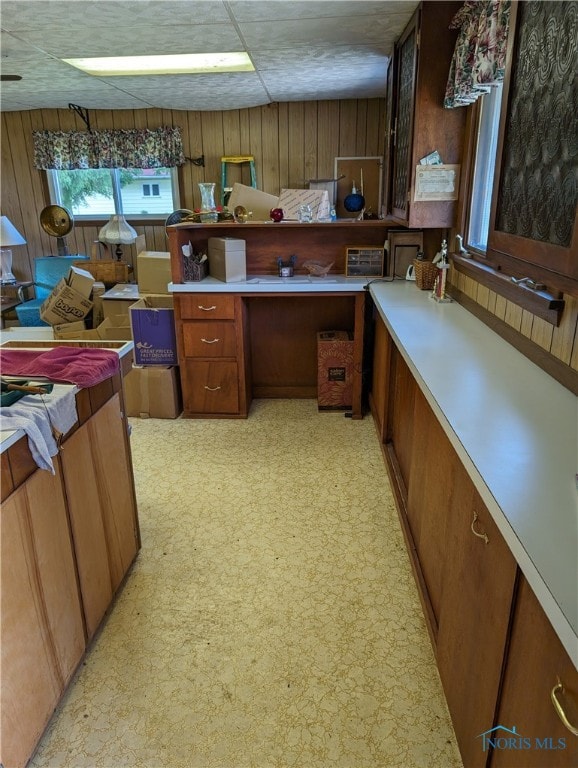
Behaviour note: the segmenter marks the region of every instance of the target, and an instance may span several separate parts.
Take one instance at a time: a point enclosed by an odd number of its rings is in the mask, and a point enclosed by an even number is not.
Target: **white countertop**
[[[412,283],[398,281],[389,284],[376,282],[369,287],[377,309],[478,490],[569,655],[578,669],[578,488],[578,398],[552,378],[457,303],[438,304]]]
[[[304,293],[331,292],[362,292],[370,279],[366,277],[348,277],[341,275],[328,275],[324,277],[312,277],[305,275],[299,275],[289,278],[282,278],[272,275],[250,275],[246,281],[240,282],[224,282],[212,277],[207,277],[202,280],[179,284],[169,283],[168,290],[172,293],[198,293],[202,292],[213,293],[223,292],[228,293],[289,293],[300,292]]]

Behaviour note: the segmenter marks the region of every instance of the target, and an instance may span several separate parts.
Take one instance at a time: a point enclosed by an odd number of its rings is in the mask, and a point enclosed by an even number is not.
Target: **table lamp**
[[[12,251],[8,248],[4,246],[26,245],[26,241],[10,221],[7,216],[1,216],[0,227],[0,258],[1,262],[0,269],[0,285],[15,284],[17,280],[12,272]]]
[[[122,250],[121,245],[128,245],[134,243],[137,237],[137,232],[128,223],[123,215],[115,214],[111,218],[101,229],[98,237],[99,241],[109,245],[116,245],[115,255],[120,262],[122,256]]]

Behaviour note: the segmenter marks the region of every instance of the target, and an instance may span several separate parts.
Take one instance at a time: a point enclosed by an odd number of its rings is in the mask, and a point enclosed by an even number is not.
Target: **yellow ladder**
[[[241,156],[221,156],[221,201],[224,206],[226,194],[231,191],[227,187],[227,164],[240,164],[249,163],[250,169],[251,185],[253,188],[257,188],[254,156],[246,155]]]

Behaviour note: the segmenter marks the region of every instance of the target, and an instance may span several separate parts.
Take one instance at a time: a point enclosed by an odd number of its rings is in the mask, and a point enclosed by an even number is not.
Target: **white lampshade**
[[[10,221],[7,216],[2,215],[0,223],[0,247],[6,247],[26,244],[26,240],[24,238]]]
[[[112,245],[122,244],[127,245],[133,243],[137,237],[137,233],[127,222],[123,215],[113,215],[109,221],[101,228],[98,238],[100,242]]]

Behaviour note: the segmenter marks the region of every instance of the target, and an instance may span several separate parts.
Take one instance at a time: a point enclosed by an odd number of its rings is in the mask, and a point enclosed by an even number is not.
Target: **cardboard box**
[[[138,285],[134,284],[118,284],[104,293],[102,297],[102,310],[104,318],[124,314],[129,318],[129,310],[130,306],[141,298]]]
[[[40,318],[52,326],[68,322],[75,322],[83,319],[91,310],[94,304],[89,300],[95,280],[90,273],[78,267],[71,266],[69,270],[67,276],[59,281],[40,307]]]
[[[99,325],[97,329],[100,338],[108,340],[132,340],[132,332],[129,315],[122,314],[105,318]]]
[[[278,207],[282,208],[284,215],[284,220],[298,220],[298,210],[301,205],[308,204],[311,206],[314,221],[321,220],[330,220],[330,209],[329,196],[327,190],[319,189],[282,189]]]
[[[208,258],[210,275],[224,282],[242,282],[246,280],[246,245],[245,240],[234,238],[215,238],[208,238]]]
[[[171,282],[171,261],[169,252],[143,251],[137,254],[137,275],[139,292],[143,294],[168,294],[168,283]]]
[[[105,318],[96,329],[86,329],[84,321],[72,322],[53,326],[54,339],[73,340],[128,340],[132,340],[130,321],[128,315],[118,315],[110,318]]]
[[[91,310],[93,305],[91,301],[86,298],[68,285],[65,279],[61,279],[51,293],[42,304],[40,308],[40,318],[51,325],[55,325],[67,322],[73,322],[83,319]]]
[[[178,364],[175,331],[173,301],[171,296],[157,296],[145,296],[130,306],[130,318],[134,343],[134,363],[141,366],[156,365],[165,366]]]
[[[353,353],[354,343],[349,333],[345,331],[329,331],[317,333],[318,361],[318,410],[346,410],[352,407],[353,373]]]
[[[82,338],[81,334],[86,333],[86,325],[84,320],[54,325],[52,328],[53,334],[55,339]]]
[[[180,380],[177,367],[133,367],[123,379],[124,398],[126,415],[130,417],[173,419],[178,417],[182,411],[180,385]]]
[[[237,205],[242,205],[251,215],[249,221],[270,221],[270,217],[269,213],[272,208],[278,207],[279,201],[278,197],[239,183],[235,183],[226,206],[231,213]]]
[[[95,280],[90,272],[76,266],[71,266],[66,280],[67,284],[74,290],[85,298],[90,300]]]

